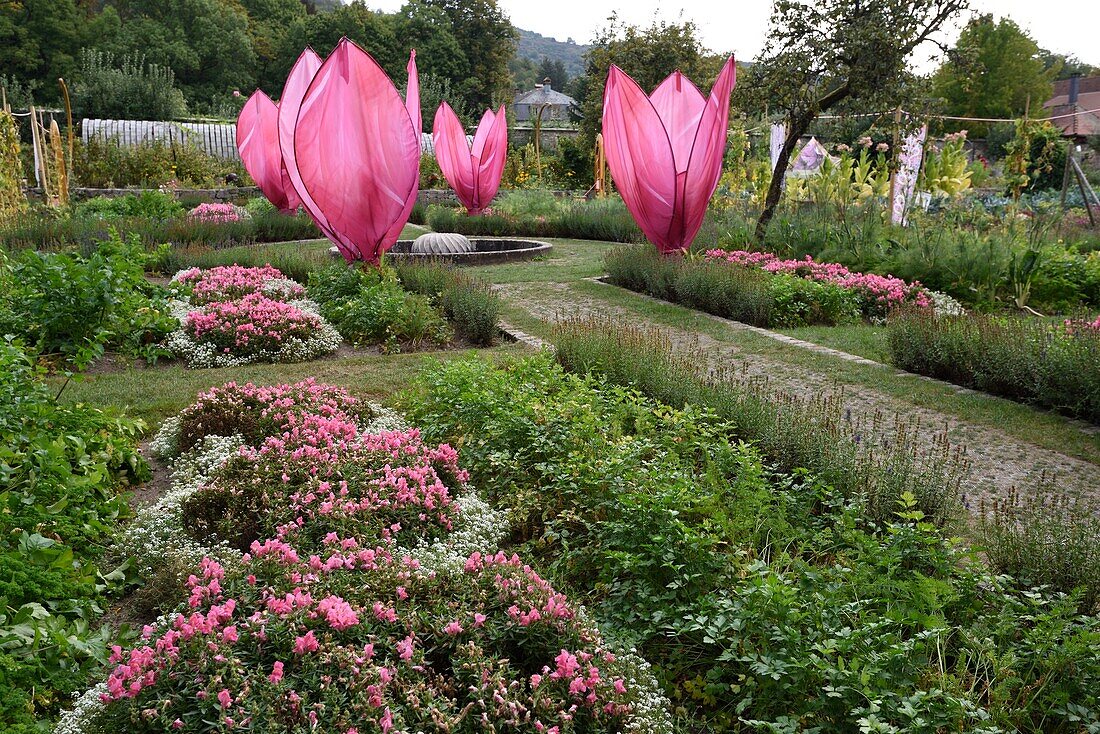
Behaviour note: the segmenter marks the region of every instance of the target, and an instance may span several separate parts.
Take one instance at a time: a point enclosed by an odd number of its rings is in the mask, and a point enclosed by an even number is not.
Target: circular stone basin
[[[546,242],[526,239],[471,237],[470,241],[475,249],[471,252],[443,254],[424,254],[411,252],[413,240],[399,240],[385,257],[396,262],[414,262],[424,260],[442,261],[462,265],[486,265],[529,260],[548,253],[552,250],[552,245]],[[342,257],[334,246],[329,253],[336,257]]]

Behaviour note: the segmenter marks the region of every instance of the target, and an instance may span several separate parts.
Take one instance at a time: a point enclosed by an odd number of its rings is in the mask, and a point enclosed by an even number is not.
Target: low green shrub
[[[462,335],[477,345],[492,345],[499,332],[499,322],[503,304],[499,296],[492,291],[489,283],[441,263],[401,264],[397,269],[397,274],[405,288],[430,298],[455,325]]]
[[[97,216],[81,215],[60,218],[29,214],[15,218],[0,228],[0,240],[8,250],[34,249],[44,250],[76,248],[86,254],[94,250],[98,242],[107,238],[112,230],[117,230],[127,236],[138,236],[146,248],[151,250],[164,243],[177,247],[200,247],[216,249],[270,242],[285,242],[318,238],[322,235],[307,215],[289,216],[275,211],[234,222],[205,222],[179,217],[165,219],[143,217],[119,216],[109,220]]]
[[[833,325],[858,321],[860,312],[857,294],[839,286],[787,275],[773,274],[762,271],[694,258],[664,257],[650,246],[626,246],[610,251],[605,258],[605,266],[613,284],[720,316],[763,327],[788,327],[819,324]]]
[[[181,216],[186,212],[173,195],[155,189],[146,189],[137,194],[129,194],[119,197],[96,197],[76,204],[73,208],[73,216],[95,217],[103,219],[115,219],[123,217],[136,217],[159,220]]]
[[[517,192],[507,195],[489,212],[476,216],[469,216],[461,209],[436,205],[428,207],[425,221],[432,230],[442,232],[455,232],[471,236],[571,238],[621,242],[644,242],[644,237],[620,198],[611,198],[591,201],[561,200],[546,192]]]
[[[358,268],[339,263],[309,274],[308,295],[320,305],[322,315],[333,324],[344,338],[354,345],[379,344],[386,351],[398,350],[402,343],[418,346],[425,343],[444,344],[451,340],[450,330],[442,315],[431,303],[428,297],[405,290],[391,269]]]
[[[197,188],[212,188],[225,186],[227,174],[235,174],[244,185],[251,185],[251,180],[240,161],[219,158],[208,154],[196,145],[153,141],[131,146],[120,146],[116,141],[93,138],[76,146],[73,164],[73,179],[76,185],[92,188],[124,188],[131,187],[154,188],[165,185],[175,185]]]
[[[1100,423],[1100,330],[1086,324],[1054,325],[1040,319],[988,316],[976,314],[939,318],[927,313],[903,311],[889,320],[887,332],[890,361],[899,368],[1021,401],[1039,405],[1095,423]]]
[[[177,325],[169,312],[163,289],[153,285],[144,279],[144,267],[151,259],[134,235],[125,241],[114,233],[87,256],[64,253],[48,253],[26,250],[11,258],[10,262],[0,261],[0,333],[19,336],[43,357],[83,370],[107,348],[153,360],[168,353],[157,344]]]
[[[325,248],[306,248],[294,243],[286,245],[273,243],[230,247],[222,249],[214,249],[204,245],[175,247],[161,251],[152,266],[157,272],[172,273],[194,267],[205,269],[236,264],[246,267],[260,267],[270,264],[292,279],[303,283],[307,281],[311,273],[327,268],[335,262]]]
[[[107,590],[117,589],[124,578],[124,569],[99,568],[111,532],[129,511],[124,491],[131,483],[149,478],[148,467],[136,448],[143,425],[82,405],[60,404],[43,383],[31,357],[15,342],[0,340],[0,508],[0,661],[0,719],[6,727],[26,726],[25,732],[40,731],[34,721],[51,717],[68,701],[70,692],[84,684],[90,672],[106,661],[112,640],[110,629],[96,626]]]

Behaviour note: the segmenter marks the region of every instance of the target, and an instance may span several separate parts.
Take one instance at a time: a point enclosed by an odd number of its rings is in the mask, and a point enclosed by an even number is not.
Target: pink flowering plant
[[[171,280],[177,293],[196,306],[220,301],[236,300],[248,295],[259,293],[275,300],[287,301],[305,298],[305,287],[287,278],[282,272],[268,264],[261,267],[245,267],[237,265],[221,266],[204,270],[196,267],[181,271]]]
[[[229,203],[202,203],[188,212],[188,218],[199,222],[210,223],[225,223],[236,222],[249,217],[247,210]]]
[[[192,367],[215,367],[234,366],[255,362],[297,362],[310,360],[337,350],[341,342],[340,333],[320,315],[317,303],[303,299],[304,289],[270,265],[259,268],[245,268],[234,265],[205,271],[195,268],[179,272],[172,281],[178,297],[171,302],[173,313],[181,321],[181,328],[168,337],[168,348],[186,359]]]
[[[854,272],[840,264],[815,262],[809,255],[804,260],[782,259],[770,253],[714,249],[705,252],[705,258],[710,261],[726,262],[743,267],[758,269],[775,274],[784,274],[840,287],[856,295],[861,313],[865,318],[882,319],[893,309],[906,304],[926,309],[932,306],[932,300],[927,290],[918,282],[909,283],[896,277]]]
[[[209,502],[206,490],[220,493],[219,509],[229,514],[252,493],[261,492],[259,533],[232,565],[206,556],[186,581],[186,597],[175,612],[144,629],[141,641],[129,649],[113,647],[107,681],[84,696],[78,725],[66,721],[66,730],[111,730],[142,732],[281,731],[382,732],[423,731],[482,732],[671,731],[652,677],[640,675],[638,658],[613,654],[584,615],[519,557],[498,551],[464,551],[455,564],[425,563],[439,545],[456,544],[466,511],[466,474],[451,446],[424,444],[416,428],[366,431],[364,406],[340,388],[309,382],[267,388],[233,383],[205,392],[170,425],[173,440],[156,439],[180,456],[183,435],[192,447],[223,433],[249,437],[184,504]],[[184,510],[185,524],[201,516]]]

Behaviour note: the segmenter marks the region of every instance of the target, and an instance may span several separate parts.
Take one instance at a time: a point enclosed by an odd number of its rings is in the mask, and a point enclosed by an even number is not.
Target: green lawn
[[[883,363],[889,362],[886,327],[866,324],[838,326],[810,326],[775,330],[778,332],[802,340],[821,345]]]
[[[89,375],[81,382],[70,383],[62,394],[62,401],[86,403],[119,410],[146,422],[150,431],[155,430],[163,419],[180,411],[194,400],[197,393],[229,381],[271,384],[300,381],[312,377],[319,381],[344,386],[359,396],[384,401],[405,387],[427,361],[461,358],[473,353],[495,357],[523,352],[524,348],[514,343],[506,343],[490,349],[476,350],[454,350],[388,355],[373,355],[326,359],[294,364],[255,364],[232,368],[210,369],[191,369],[178,365],[128,370]],[[55,387],[60,387],[60,380],[53,380]]]

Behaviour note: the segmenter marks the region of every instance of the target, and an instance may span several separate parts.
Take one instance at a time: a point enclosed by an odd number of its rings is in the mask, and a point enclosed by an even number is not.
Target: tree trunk
[[[773,173],[771,179],[764,206],[757,223],[754,237],[758,245],[763,245],[769,224],[781,199],[785,174],[789,167],[791,156],[801,137],[809,125],[803,118],[787,118],[789,127]]]

